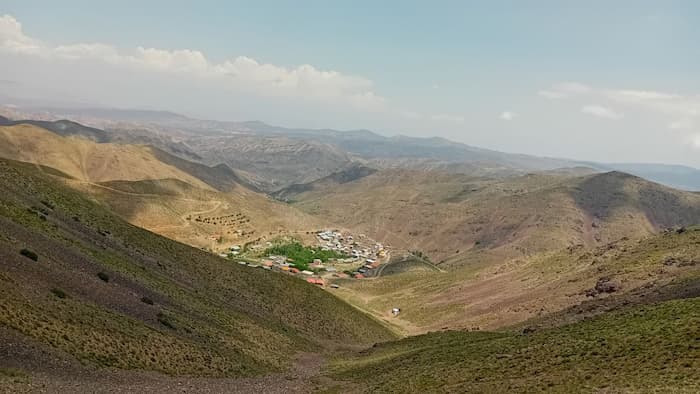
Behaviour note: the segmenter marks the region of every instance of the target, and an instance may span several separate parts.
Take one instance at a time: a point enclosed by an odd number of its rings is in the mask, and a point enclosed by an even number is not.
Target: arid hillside
[[[135,225],[187,244],[216,251],[227,249],[232,245],[243,245],[249,242],[269,240],[281,236],[292,236],[302,239],[310,237],[307,232],[325,228],[322,220],[280,203],[262,194],[240,187],[225,193],[198,188],[178,180],[167,179],[163,180],[119,181],[92,183],[65,181],[70,185],[101,202],[111,210]]]
[[[256,186],[267,191],[273,191],[293,184],[310,182],[326,176],[351,165],[354,161],[350,155],[334,146],[313,141],[308,141],[293,139],[282,136],[261,136],[240,134],[233,136],[197,136],[186,140],[187,144],[209,164],[224,163],[232,168],[239,169]]]
[[[29,124],[0,127],[0,157],[51,167],[69,176],[64,182],[102,202],[131,223],[168,237],[193,246],[216,250],[256,240],[267,239],[282,235],[296,235],[302,237],[308,232],[322,228],[320,220],[274,200],[254,190],[232,170],[224,164],[212,167],[186,160],[149,146],[97,142],[82,133],[83,128],[73,127],[76,133],[66,136]],[[43,122],[56,129],[56,122]]]
[[[372,313],[405,333],[416,334],[446,329],[495,330],[519,324],[535,318],[543,318],[538,324],[551,325],[558,321],[569,322],[568,318],[553,317],[567,310],[573,311],[567,315],[582,317],[592,312],[601,312],[632,303],[642,303],[681,297],[687,288],[694,297],[700,295],[700,230],[671,231],[638,239],[627,239],[602,245],[592,249],[573,247],[557,252],[546,252],[534,257],[509,259],[496,263],[483,263],[462,267],[454,267],[444,272],[412,270],[360,281],[343,281],[339,295],[353,304]],[[390,312],[395,306],[402,310],[398,316],[392,316]]]
[[[118,180],[136,181],[150,179],[178,179],[200,188],[211,189],[205,182],[175,167],[157,159],[152,148],[145,146],[105,143],[100,143],[78,136],[61,136],[43,128],[26,124],[0,127],[0,157],[43,165],[57,169],[78,180],[97,183]]]
[[[581,246],[591,248],[624,238],[636,238],[653,234],[663,229],[700,222],[700,195],[676,190],[619,172],[576,176],[569,172],[549,172],[502,179],[493,179],[433,171],[384,170],[356,180],[326,188],[312,187],[284,195],[297,207],[320,218],[365,232],[370,236],[398,248],[418,251],[443,268],[502,261],[506,259],[535,256],[543,252]]]

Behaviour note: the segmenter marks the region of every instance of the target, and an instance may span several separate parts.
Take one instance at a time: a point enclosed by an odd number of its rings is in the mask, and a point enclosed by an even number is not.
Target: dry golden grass
[[[223,250],[231,245],[272,238],[282,235],[293,235],[304,238],[306,233],[323,227],[319,220],[240,185],[235,186],[226,192],[219,192],[193,175],[160,160],[150,147],[124,144],[98,143],[79,137],[63,137],[41,128],[30,125],[0,127],[0,157],[42,165],[56,169],[74,178],[66,181],[71,186],[94,197],[133,224],[190,245],[215,250]],[[234,223],[226,218],[237,215],[241,219]]]
[[[79,180],[98,183],[116,180],[176,179],[204,189],[211,189],[207,184],[196,178],[172,166],[163,163],[154,156],[150,147],[133,145],[105,143],[101,144],[78,137],[63,137],[41,128],[30,125],[19,125],[15,126],[0,127],[0,157],[43,165],[57,169]]]

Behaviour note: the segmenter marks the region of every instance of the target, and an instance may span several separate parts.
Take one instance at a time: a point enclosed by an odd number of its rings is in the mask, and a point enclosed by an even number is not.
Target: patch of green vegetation
[[[330,259],[334,259],[347,258],[348,256],[338,252],[330,250],[324,250],[319,247],[313,247],[305,246],[298,242],[291,242],[281,243],[268,248],[264,251],[264,255],[272,255],[285,256],[292,261],[294,266],[300,269],[308,269],[310,263],[315,259],[319,259],[324,262],[326,262]]]
[[[51,293],[57,297],[61,299],[64,299],[68,297],[66,293],[62,290],[57,288],[53,288],[52,290],[51,288]]]
[[[157,319],[159,323],[168,328],[173,330],[177,330],[174,324],[171,320],[165,313],[161,312],[159,312],[157,316]]]
[[[334,378],[351,380],[364,385],[367,392],[559,392],[697,392],[700,388],[700,298],[692,298],[614,312],[565,326],[524,334],[512,332],[467,332],[457,331],[428,334],[379,345],[368,352],[352,358],[335,360],[329,372]]]
[[[99,272],[97,275],[97,277],[101,280],[105,282],[109,282],[110,278],[109,278],[108,274],[107,274],[103,272]]]
[[[26,376],[26,373],[19,369],[13,368],[0,368],[0,376],[9,377],[17,377]]]
[[[9,381],[12,383],[25,383],[29,381],[29,377],[25,371],[15,368],[4,368],[0,367],[0,383],[4,380]]]

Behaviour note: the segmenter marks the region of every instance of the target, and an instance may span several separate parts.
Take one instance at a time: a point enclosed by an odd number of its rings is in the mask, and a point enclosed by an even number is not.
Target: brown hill
[[[376,169],[359,164],[354,164],[342,170],[331,174],[310,183],[294,184],[271,194],[279,200],[288,201],[298,195],[316,190],[322,191],[331,189],[342,184],[351,182],[370,175],[378,171]]]
[[[290,196],[296,207],[335,223],[358,229],[377,239],[403,249],[418,250],[439,265],[450,266],[501,261],[508,258],[533,256],[543,252],[579,245],[593,247],[627,237],[634,238],[649,235],[665,228],[700,223],[700,195],[672,189],[625,174],[616,172],[575,177],[565,173],[543,173],[496,180],[437,172],[387,170],[328,189],[317,189]]]
[[[298,140],[280,136],[261,136],[240,134],[233,136],[198,136],[186,140],[187,144],[209,164],[223,163],[242,172],[250,181],[261,189],[268,191],[273,191],[297,183],[304,183],[311,182],[351,165],[355,161],[347,153],[334,146],[313,141]]]
[[[178,180],[115,181],[99,183],[67,182],[73,187],[97,199],[131,223],[138,226],[187,244],[216,251],[226,249],[232,245],[243,245],[248,242],[269,240],[281,236],[293,236],[303,239],[310,237],[307,233],[324,227],[321,220],[278,202],[256,192],[240,187],[227,193],[223,193],[195,187]]]
[[[66,182],[73,187],[87,193],[104,203],[131,223],[185,243],[214,250],[223,249],[231,245],[283,235],[305,236],[306,232],[322,227],[319,220],[252,190],[238,175],[225,165],[211,167],[185,160],[153,147],[124,144],[98,143],[80,136],[64,137],[33,125],[22,124],[0,128],[0,157],[32,163],[56,169],[75,179]]]
[[[338,295],[361,309],[367,310],[406,333],[415,334],[446,329],[493,330],[515,325],[538,327],[568,323],[632,304],[646,304],[670,299],[700,296],[700,228],[683,231],[671,231],[638,239],[628,239],[602,245],[595,248],[573,247],[557,252],[548,252],[535,256],[453,268],[446,272],[411,271],[359,281],[343,281]],[[390,310],[396,306],[402,310],[398,317],[391,316]]]
[[[21,124],[19,125],[0,127],[0,157],[43,165],[57,169],[79,180],[90,182],[104,182],[116,180],[177,179],[201,188],[212,189],[205,182],[172,165],[164,163],[155,156],[153,147],[105,143],[99,143],[80,137],[64,137],[33,125]]]

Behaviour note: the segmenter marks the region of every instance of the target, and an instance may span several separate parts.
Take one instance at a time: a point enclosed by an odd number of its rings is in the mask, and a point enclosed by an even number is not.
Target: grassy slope
[[[166,373],[214,376],[239,376],[261,373],[285,367],[294,352],[320,350],[328,343],[356,344],[389,339],[393,336],[377,322],[320,289],[285,275],[243,267],[130,225],[98,204],[88,200],[47,174],[58,172],[48,169],[39,170],[33,165],[0,159],[0,323],[48,346],[62,350],[91,365],[161,371]],[[38,254],[38,262],[19,254],[23,247]],[[108,275],[109,281],[105,282],[96,276],[100,271]],[[57,297],[57,289],[67,294],[66,298]],[[141,301],[142,297],[151,298],[153,305]],[[5,363],[22,360],[1,360]]]
[[[529,333],[449,332],[429,334],[380,345],[363,354],[347,359],[338,359],[331,370],[335,377],[359,382],[369,392],[622,392],[698,392],[700,388],[700,298],[672,301],[610,313],[570,325]]]

